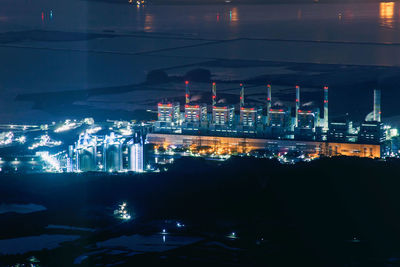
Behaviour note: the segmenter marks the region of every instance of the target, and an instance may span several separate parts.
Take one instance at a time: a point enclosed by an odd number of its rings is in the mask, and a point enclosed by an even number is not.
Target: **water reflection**
[[[152,14],[147,13],[145,16],[144,29],[144,31],[152,31],[153,29],[153,22],[154,18]]]
[[[239,20],[238,14],[238,10],[235,6],[230,12],[230,21],[233,22],[238,22]]]
[[[395,3],[393,2],[381,2],[379,5],[379,11],[380,25],[384,27],[393,28],[394,26],[394,13]]]
[[[297,14],[297,19],[300,20],[301,20],[302,16],[302,10],[300,9],[298,9]]]

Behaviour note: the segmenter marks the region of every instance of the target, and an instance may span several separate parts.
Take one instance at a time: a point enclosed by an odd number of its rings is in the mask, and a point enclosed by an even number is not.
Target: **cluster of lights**
[[[51,147],[58,146],[62,144],[62,142],[60,141],[51,140],[51,138],[47,135],[42,135],[39,139],[39,141],[31,145],[31,146],[27,148],[31,150],[38,148],[38,147],[42,147],[46,146],[47,147]]]
[[[118,217],[120,219],[125,220],[129,220],[131,219],[131,215],[129,214],[128,213],[126,209],[127,205],[126,202],[123,202],[123,203],[119,205],[119,209],[118,209],[114,211],[114,215]]]
[[[91,134],[95,134],[101,130],[102,130],[102,128],[98,126],[99,127],[94,127],[86,130],[86,133]]]
[[[0,134],[0,145],[7,145],[12,143],[13,142],[14,134],[11,132],[5,132]]]
[[[80,126],[77,122],[69,120],[66,120],[63,125],[62,125],[54,130],[55,133],[58,133],[68,131],[76,128]]]
[[[36,154],[40,156],[41,158],[49,167],[47,170],[47,171],[54,172],[61,172],[61,169],[59,160],[57,158],[58,155],[51,155],[47,152],[37,152]]]

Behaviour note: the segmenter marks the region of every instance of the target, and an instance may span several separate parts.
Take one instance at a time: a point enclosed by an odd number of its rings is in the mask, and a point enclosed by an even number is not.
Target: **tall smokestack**
[[[244,85],[242,84],[240,84],[241,88],[240,95],[240,107],[241,109],[244,105]]]
[[[271,107],[271,100],[272,102],[271,97],[271,86],[269,83],[267,86],[267,111],[268,109],[268,112]]]
[[[189,81],[185,81],[186,86],[185,101],[186,104],[189,104],[190,100],[189,85]]]
[[[375,89],[374,92],[374,97],[373,116],[373,120],[376,121],[380,122],[381,120],[381,91],[379,89]]]
[[[295,120],[295,125],[297,128],[298,124],[298,112],[300,108],[300,88],[297,84],[296,86],[296,101],[295,99],[296,103]]]
[[[216,84],[214,81],[212,84],[212,105],[215,106],[216,104]]]
[[[271,96],[271,86],[269,83],[267,86],[267,124],[269,127],[269,122],[270,110],[272,105],[271,104],[272,101]]]
[[[326,131],[330,130],[329,129],[328,111],[328,86],[324,86],[324,125],[323,129]]]

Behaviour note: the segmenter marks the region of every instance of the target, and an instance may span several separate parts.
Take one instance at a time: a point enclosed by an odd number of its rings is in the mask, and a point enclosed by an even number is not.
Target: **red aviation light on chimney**
[[[295,88],[298,89],[299,89],[299,85],[296,85]]]
[[[185,81],[185,84],[188,85],[189,83],[189,81]]]
[[[243,86],[242,82],[241,84],[240,82],[240,86]]]

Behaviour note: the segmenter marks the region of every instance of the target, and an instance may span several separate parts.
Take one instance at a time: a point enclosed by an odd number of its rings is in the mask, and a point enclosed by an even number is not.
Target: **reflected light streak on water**
[[[145,16],[144,31],[152,31],[153,27],[153,22],[154,18],[152,14],[147,13]]]
[[[381,2],[379,5],[379,11],[380,25],[384,27],[393,28],[394,26],[394,15],[395,3],[393,2]]]

